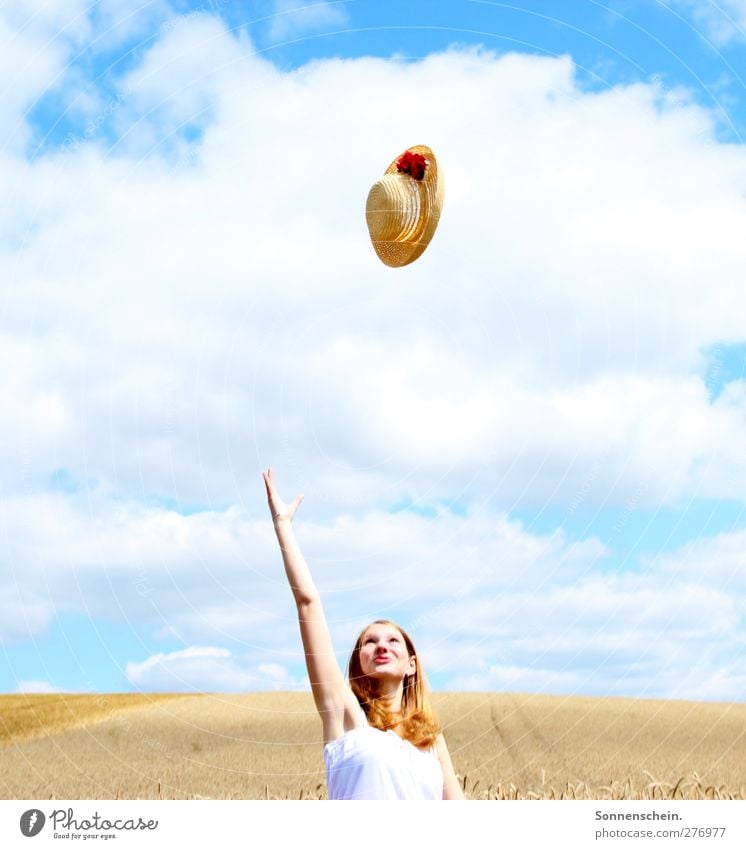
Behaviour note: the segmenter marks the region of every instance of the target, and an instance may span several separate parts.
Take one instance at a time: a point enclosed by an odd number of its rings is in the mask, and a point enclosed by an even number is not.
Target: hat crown
[[[428,146],[418,145],[408,149],[391,163],[383,176],[371,187],[366,204],[366,220],[373,245],[379,258],[389,267],[401,267],[410,263],[422,254],[432,238],[438,223],[443,202],[444,189],[443,180],[439,176],[436,158]],[[425,170],[420,179],[399,171],[398,164],[408,153],[417,154],[425,158]]]

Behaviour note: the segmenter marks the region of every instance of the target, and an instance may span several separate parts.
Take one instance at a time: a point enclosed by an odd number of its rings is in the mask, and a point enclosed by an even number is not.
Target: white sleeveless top
[[[361,720],[359,725],[324,747],[328,794],[329,800],[441,800],[443,792],[443,774],[435,748],[423,750],[404,740],[392,730],[384,732],[369,725],[361,706]]]

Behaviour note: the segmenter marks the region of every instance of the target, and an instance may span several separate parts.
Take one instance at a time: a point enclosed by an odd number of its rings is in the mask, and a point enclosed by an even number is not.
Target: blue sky
[[[740,700],[746,695],[746,514],[746,342],[741,317],[746,185],[744,69],[746,2],[697,0],[553,3],[227,2],[28,1],[0,10],[2,224],[0,242],[2,389],[0,524],[2,531],[0,691],[251,690],[307,686],[292,604],[268,521],[259,470],[272,463],[283,493],[305,492],[297,530],[324,597],[341,663],[360,626],[383,614],[402,622],[414,635],[435,688]],[[447,182],[444,216],[431,246],[413,266],[394,272],[375,260],[361,215],[368,188],[402,149],[418,142],[433,146]]]

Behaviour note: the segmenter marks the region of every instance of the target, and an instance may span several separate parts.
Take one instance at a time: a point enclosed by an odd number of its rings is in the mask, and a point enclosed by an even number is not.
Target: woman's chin
[[[371,679],[380,681],[383,680],[403,680],[403,675],[392,669],[388,669],[386,664],[373,669],[366,675]]]

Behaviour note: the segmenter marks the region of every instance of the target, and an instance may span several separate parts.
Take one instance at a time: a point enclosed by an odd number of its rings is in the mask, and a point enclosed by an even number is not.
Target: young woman
[[[312,692],[323,726],[325,761],[329,799],[464,799],[447,747],[429,702],[422,670],[412,641],[403,630],[389,620],[377,620],[366,627],[358,637],[348,665],[348,682],[344,678],[336,659],[321,600],[292,529],[292,521],[303,496],[297,496],[292,503],[285,503],[277,492],[271,468],[263,473],[269,505],[287,576],[297,606],[300,629]]]

